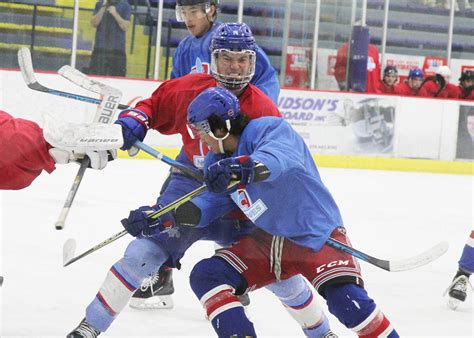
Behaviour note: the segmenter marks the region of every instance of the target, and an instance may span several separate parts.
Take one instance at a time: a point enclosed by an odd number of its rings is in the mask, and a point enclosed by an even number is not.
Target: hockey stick
[[[101,93],[102,88],[106,85],[94,79],[93,79],[76,69],[68,65],[63,65],[58,71],[59,74],[73,83],[83,88],[96,93]],[[150,155],[162,161],[167,164],[180,170],[185,174],[203,183],[203,177],[201,173],[186,166],[181,163],[176,161],[145,144],[139,141],[137,141],[134,146],[144,151]]]
[[[56,230],[61,230],[64,228],[65,222],[74,199],[77,192],[84,176],[86,170],[90,163],[90,159],[87,156],[82,159],[79,170],[76,175],[72,185],[69,191],[63,207],[61,211],[57,221],[56,220],[55,226]]]
[[[93,122],[111,123],[116,108],[120,105],[119,102],[122,96],[121,92],[114,88],[103,85],[100,89],[100,94],[104,96],[103,100],[98,100],[70,93],[54,90],[41,85],[36,79],[33,68],[30,50],[27,48],[23,48],[18,51],[18,60],[21,71],[26,84],[31,89],[78,100],[98,104],[99,107]],[[64,228],[66,218],[86,170],[90,163],[90,159],[84,157],[75,178],[55,226],[58,231]]]
[[[397,260],[385,260],[373,257],[332,238],[327,238],[329,239],[325,242],[332,247],[350,254],[351,255],[387,271],[394,272],[404,271],[414,269],[427,264],[435,260],[448,251],[449,244],[445,241],[439,243],[430,249],[423,252],[415,256],[409,258]]]
[[[80,259],[92,253],[109,244],[122,237],[128,233],[125,229],[100,243],[88,250],[78,256],[74,257],[74,255],[76,244],[74,239],[68,239],[65,243],[63,247],[63,267],[67,266]],[[148,216],[148,219],[155,219],[164,214],[172,210],[185,203],[207,190],[207,186],[203,185],[196,189],[185,195],[180,198]],[[239,182],[234,182],[228,187],[231,187]]]
[[[30,89],[58,96],[76,100],[93,104],[99,105],[102,100],[94,98],[72,93],[62,91],[46,87],[38,82],[35,76],[32,63],[30,50],[27,48],[21,48],[18,52],[18,58],[19,66],[25,82]],[[128,105],[118,104],[117,108],[122,109],[126,109],[130,108]]]
[[[186,166],[181,163],[174,160],[151,147],[137,140],[134,145],[138,148],[144,151],[148,154],[181,171],[186,175],[200,182],[203,182],[203,177],[202,173],[198,171]]]

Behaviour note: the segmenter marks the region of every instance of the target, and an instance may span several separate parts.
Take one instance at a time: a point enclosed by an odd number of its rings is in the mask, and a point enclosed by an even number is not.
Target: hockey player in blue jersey
[[[387,318],[364,289],[358,262],[355,258],[326,244],[328,236],[350,245],[339,210],[329,191],[322,182],[318,170],[304,141],[285,120],[272,117],[266,117],[250,120],[240,110],[237,98],[224,88],[212,88],[204,91],[188,107],[188,119],[190,130],[199,135],[211,150],[205,161],[205,183],[210,191],[195,198],[185,208],[192,211],[193,217],[187,219],[187,224],[196,228],[204,226],[220,215],[233,210],[242,210],[257,227],[252,233],[242,238],[230,248],[221,249],[211,258],[203,260],[194,267],[190,277],[191,286],[205,309],[219,337],[242,336],[256,337],[255,330],[235,295],[250,291],[299,273],[303,274],[326,300],[330,311],[339,321],[362,337],[399,337]],[[240,184],[228,189],[233,180],[238,180]],[[177,220],[181,211],[178,207]]]
[[[219,0],[176,0],[176,17],[178,21],[185,23],[190,35],[184,38],[179,44],[173,55],[173,65],[171,74],[171,78],[181,77],[190,73],[210,73],[211,57],[210,47],[211,41],[213,36],[219,28],[228,30],[234,25],[240,25],[246,29],[250,30],[246,24],[228,24],[222,27],[220,23],[216,22]],[[276,72],[265,53],[261,48],[257,46],[256,51],[256,59],[255,72],[250,82],[256,86],[268,96],[277,104],[280,88]]]
[[[147,219],[147,213],[160,207],[158,203],[167,204],[199,186],[201,182],[187,177],[178,171],[173,170],[169,183],[154,207],[144,206],[131,212],[129,216],[123,223],[128,232],[136,237],[128,246],[123,257],[112,266],[98,292],[86,310],[86,318],[67,337],[95,337],[109,327],[129,301],[132,295],[146,277],[157,271],[161,265],[176,266],[188,247],[198,240],[213,240],[223,245],[230,245],[240,236],[252,229],[253,225],[246,218],[238,219],[234,216],[219,219],[202,229],[183,226],[192,212],[185,209],[176,220],[173,214],[164,215],[150,224]],[[143,139],[146,129],[131,116],[139,115],[152,128],[167,134],[181,133],[184,144],[183,151],[176,160],[188,166],[196,166],[198,162],[193,161],[208,148],[200,146],[198,139],[191,139],[186,128],[188,104],[203,90],[218,85],[234,90],[238,93],[241,104],[252,118],[263,116],[280,116],[278,110],[271,100],[253,85],[248,84],[254,68],[254,41],[248,31],[237,30],[227,39],[213,45],[222,47],[222,43],[227,43],[229,48],[220,48],[220,57],[215,58],[216,63],[214,77],[206,74],[193,74],[177,79],[166,81],[156,90],[150,98],[140,101],[133,111],[134,115],[127,115],[127,111],[123,112],[117,122],[123,126],[125,143],[132,145],[137,134]],[[309,337],[320,337],[314,334],[314,329],[322,327],[329,328],[328,321],[317,304],[312,290],[308,288],[301,276],[295,276],[269,287],[281,300]],[[239,75],[234,70],[235,66],[226,64],[230,60],[239,60]]]
[[[474,230],[471,232],[465,245],[460,259],[458,263],[458,270],[455,275],[451,284],[446,291],[445,294],[448,293],[448,300],[447,304],[450,309],[456,310],[460,303],[466,301],[468,289],[473,288],[469,281],[469,278],[474,271]]]

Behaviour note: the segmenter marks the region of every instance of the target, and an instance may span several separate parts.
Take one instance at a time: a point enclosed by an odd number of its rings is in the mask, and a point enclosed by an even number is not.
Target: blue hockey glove
[[[217,193],[231,193],[237,189],[237,185],[230,189],[227,189],[231,179],[239,180],[241,184],[248,185],[254,181],[255,173],[255,162],[248,156],[240,156],[238,157],[234,157],[223,159],[209,166],[205,174],[204,179],[209,191]]]
[[[122,126],[122,131],[124,143],[120,149],[125,150],[130,149],[137,140],[143,141],[147,131],[149,129],[148,120],[148,116],[144,113],[139,110],[134,109],[130,110],[125,110],[120,113],[118,118],[114,123]]]
[[[126,231],[135,237],[141,234],[144,236],[152,236],[155,232],[159,232],[173,225],[174,224],[174,220],[173,216],[169,213],[167,213],[157,218],[153,219],[149,219],[148,216],[154,212],[162,207],[162,205],[158,205],[153,207],[143,206],[135,210],[130,211],[128,218],[122,219],[121,222]]]

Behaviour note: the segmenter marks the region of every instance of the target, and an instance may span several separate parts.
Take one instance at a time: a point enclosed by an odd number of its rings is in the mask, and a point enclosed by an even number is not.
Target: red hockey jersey
[[[187,121],[187,109],[192,100],[203,91],[208,88],[217,86],[217,83],[213,76],[206,74],[190,74],[185,76],[163,82],[155,91],[150,98],[145,99],[137,103],[136,108],[142,111],[148,115],[150,119],[150,128],[154,129],[165,135],[180,134],[184,147],[184,151],[187,157],[191,162],[195,163],[194,156],[203,156],[207,154],[207,147],[202,147],[200,140],[191,138],[186,127]],[[282,116],[270,98],[253,85],[249,84],[239,98],[240,106],[242,112],[251,118],[255,118],[263,116]]]
[[[44,170],[50,173],[55,169],[55,163],[48,151],[51,147],[45,140],[43,136],[42,129],[34,122],[18,118],[14,118],[6,112],[0,110],[0,189],[18,190],[29,186],[36,177]]]

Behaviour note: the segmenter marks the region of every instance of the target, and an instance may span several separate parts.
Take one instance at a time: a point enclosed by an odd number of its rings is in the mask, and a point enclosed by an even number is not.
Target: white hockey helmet
[[[436,71],[436,74],[438,74],[444,77],[450,77],[452,73],[449,67],[445,65],[442,65],[441,67],[440,65]]]

